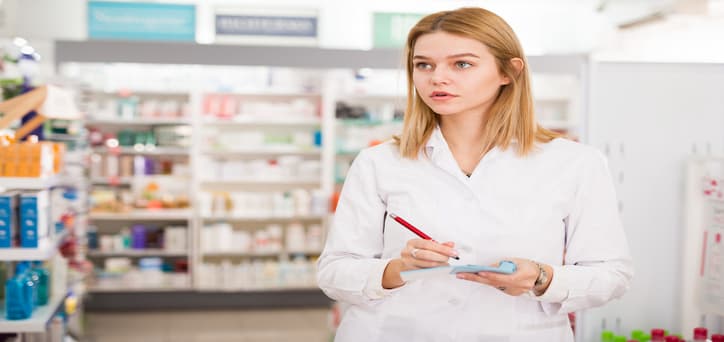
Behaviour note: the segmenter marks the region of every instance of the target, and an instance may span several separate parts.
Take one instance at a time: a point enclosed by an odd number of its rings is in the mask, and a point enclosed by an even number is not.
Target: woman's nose
[[[435,85],[441,84],[445,84],[449,83],[449,76],[448,71],[444,68],[437,67],[433,72],[431,79],[432,84]]]

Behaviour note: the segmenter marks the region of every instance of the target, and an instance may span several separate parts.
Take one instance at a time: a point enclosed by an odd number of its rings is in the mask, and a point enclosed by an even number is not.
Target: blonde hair
[[[416,42],[420,36],[436,32],[444,32],[477,40],[483,43],[495,58],[500,73],[510,79],[510,83],[502,86],[484,121],[484,140],[482,150],[486,152],[496,146],[507,149],[515,138],[518,144],[517,154],[524,156],[532,151],[536,142],[548,142],[562,135],[540,127],[535,121],[533,102],[530,86],[530,78],[525,57],[521,46],[511,27],[500,16],[481,8],[461,8],[453,11],[444,11],[431,14],[421,19],[410,31],[405,48],[407,80],[407,104],[404,118],[402,135],[394,137],[402,156],[411,159],[416,159],[437,124],[438,117],[423,101],[416,91],[413,82],[414,63],[412,59]],[[521,58],[524,62],[523,70],[517,71],[509,61],[513,58]]]

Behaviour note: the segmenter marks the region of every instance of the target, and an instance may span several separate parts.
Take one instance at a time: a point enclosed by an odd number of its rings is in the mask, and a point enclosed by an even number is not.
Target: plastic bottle
[[[724,335],[722,334],[713,334],[711,337],[711,342],[724,342]]]
[[[667,342],[680,342],[681,340],[678,336],[674,335],[669,335],[665,337],[664,341]]]
[[[661,342],[665,341],[665,331],[662,329],[652,329],[651,332],[651,337],[650,341],[653,342]]]
[[[706,342],[708,337],[708,330],[704,327],[697,327],[693,329],[693,341],[696,342]]]
[[[631,339],[641,341],[644,334],[645,333],[641,330],[633,330],[631,333]]]
[[[625,336],[617,335],[613,337],[613,342],[627,342],[627,338]]]
[[[8,320],[15,320],[30,318],[30,314],[26,309],[25,296],[26,298],[25,283],[20,276],[17,275],[12,277],[5,282],[5,291],[6,295],[5,308],[5,318]]]
[[[601,332],[601,342],[613,342],[614,333],[612,331],[608,330],[605,330]]]
[[[40,290],[41,292],[40,285],[40,274],[36,269],[31,266],[30,262],[27,262],[26,271],[28,275],[32,281],[34,285],[33,290],[33,306],[36,307],[40,305],[40,296],[41,298]]]
[[[27,262],[21,262],[16,265],[16,276],[20,278],[24,285],[23,288],[24,297],[23,300],[23,304],[29,316],[31,314],[35,306],[37,295],[36,290],[36,286],[28,272],[28,266]]]
[[[51,290],[50,281],[50,273],[43,265],[41,261],[33,261],[34,270],[38,275],[38,305],[47,305],[50,295],[50,288]]]

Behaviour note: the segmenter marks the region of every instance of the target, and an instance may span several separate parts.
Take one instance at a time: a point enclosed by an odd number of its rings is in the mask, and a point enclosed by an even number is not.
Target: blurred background
[[[426,13],[478,5],[496,12],[511,24],[523,44],[532,74],[537,118],[542,125],[598,148],[606,155],[619,198],[619,207],[637,272],[628,294],[606,306],[570,314],[577,341],[649,341],[659,328],[688,341],[702,341],[724,331],[724,188],[724,0],[500,0],[484,1],[438,0],[95,1],[75,0],[0,0],[0,87],[0,278],[3,282],[0,340],[17,341],[331,341],[345,307],[328,299],[315,285],[315,269],[347,170],[359,150],[386,140],[400,130],[405,101],[402,47],[409,28]]]

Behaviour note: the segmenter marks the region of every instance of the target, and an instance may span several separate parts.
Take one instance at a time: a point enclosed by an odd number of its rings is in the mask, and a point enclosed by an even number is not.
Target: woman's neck
[[[459,115],[441,116],[439,124],[441,131],[448,145],[453,151],[465,152],[480,152],[481,145],[483,138],[483,115],[457,114]]]
[[[469,177],[473,172],[485,153],[482,142],[483,138],[483,115],[470,115],[458,114],[449,116],[441,116],[439,122],[441,131],[460,170]]]

